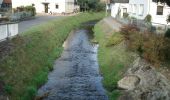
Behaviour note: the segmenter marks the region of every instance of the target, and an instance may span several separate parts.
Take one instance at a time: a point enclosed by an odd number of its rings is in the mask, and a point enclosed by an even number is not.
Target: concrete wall
[[[0,27],[0,41],[7,39],[5,38],[16,36],[18,33],[18,23],[12,23],[10,24],[1,24]]]

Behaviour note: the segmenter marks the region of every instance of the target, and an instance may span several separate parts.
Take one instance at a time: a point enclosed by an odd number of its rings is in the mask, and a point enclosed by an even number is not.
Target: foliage
[[[152,0],[155,2],[161,2],[165,3],[163,2],[168,3],[166,4],[170,6],[170,0]]]
[[[5,85],[4,89],[7,94],[11,94],[12,92],[13,87],[10,85]]]
[[[100,3],[100,0],[77,0],[78,5],[80,5],[81,10],[86,11],[84,10],[91,11],[100,11],[104,9],[105,7],[103,3]]]
[[[165,37],[162,35],[158,35],[153,33],[147,32],[142,32],[136,31],[136,27],[134,32],[131,27],[131,26],[128,25],[123,27],[121,32],[123,33],[125,38],[129,37],[126,39],[127,47],[131,50],[139,53],[141,57],[145,58],[148,61],[157,66],[159,66],[162,62],[166,62],[166,61],[170,60],[170,47],[169,43],[170,39],[166,37],[169,37],[169,29],[165,35]],[[129,34],[124,34],[124,32],[126,32]]]
[[[22,7],[17,7],[17,9],[14,9],[14,11],[15,13],[20,12],[25,12],[23,11],[27,12],[31,12],[33,17],[34,16],[36,15],[36,10],[34,6],[20,6]]]
[[[36,15],[36,11],[35,7],[31,6],[27,6],[24,8],[26,12],[27,11],[30,12],[28,11],[32,12],[32,16],[35,16]]]
[[[106,46],[109,46],[107,47],[112,46],[113,46],[118,44],[123,41],[124,38],[123,37],[120,33],[116,33],[112,34],[112,36],[108,38],[107,43],[106,41]]]
[[[167,23],[169,23],[170,21],[170,15],[168,15],[167,18]]]
[[[128,13],[124,13],[123,16],[123,18],[128,18],[129,16],[129,14]]]
[[[100,12],[101,13],[82,13],[75,16],[66,17],[59,19],[54,20],[32,28],[26,32],[17,37],[12,39],[11,42],[14,46],[13,51],[6,58],[1,61],[0,62],[0,71],[3,71],[4,75],[4,76],[0,79],[6,83],[4,84],[11,84],[12,86],[12,90],[10,89],[7,90],[11,90],[11,94],[9,95],[9,99],[16,100],[28,100],[32,99],[35,95],[38,88],[44,84],[45,81],[46,83],[48,72],[54,68],[52,68],[54,60],[58,58],[61,54],[63,49],[62,45],[71,30],[78,28],[81,24],[92,20],[96,20],[100,19],[104,17],[104,13]]]
[[[165,37],[170,38],[170,29],[168,29],[165,34]]]
[[[149,13],[145,18],[145,20],[144,18],[145,22],[150,23],[152,19],[152,17]]]

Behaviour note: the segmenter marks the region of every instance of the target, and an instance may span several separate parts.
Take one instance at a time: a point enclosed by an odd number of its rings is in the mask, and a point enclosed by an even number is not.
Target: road
[[[31,19],[26,21],[21,21],[18,26],[19,28],[19,33],[25,32],[26,31],[32,27],[38,25],[42,24],[43,23],[47,22],[51,20],[55,19],[59,18],[57,19],[63,18],[61,16],[57,16],[45,15],[37,15],[35,19]]]

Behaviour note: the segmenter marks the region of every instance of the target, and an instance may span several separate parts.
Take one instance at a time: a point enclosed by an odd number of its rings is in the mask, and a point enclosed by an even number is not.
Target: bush
[[[35,16],[36,15],[36,11],[35,7],[31,6],[27,6],[23,9],[26,9],[24,10],[32,13],[32,16]]]
[[[97,12],[102,11],[106,10],[105,9],[105,4],[103,3],[99,3],[101,2],[97,3],[97,5],[95,9]]]
[[[145,22],[150,23],[152,19],[152,17],[149,13],[145,18],[145,20],[144,18]]]
[[[170,21],[170,13],[167,17],[167,23],[169,23]]]
[[[166,36],[154,34],[149,32],[140,32],[133,26],[127,25],[129,26],[124,26],[121,28],[121,32],[124,36],[126,39],[127,46],[129,50],[134,51],[139,53],[139,55],[156,66],[161,66],[159,65],[163,62],[166,62],[170,60],[170,43],[169,45],[170,39],[169,40],[170,34],[170,30],[167,31],[165,35]]]
[[[129,39],[130,34],[132,34],[140,30],[139,28],[132,24],[128,24],[130,25],[125,25],[121,27],[120,33],[124,35],[126,40],[130,40]]]
[[[170,29],[168,29],[165,34],[165,37],[170,38]]]
[[[109,38],[108,39],[106,45],[107,47],[112,46],[113,46],[120,43],[120,42],[124,40],[123,36],[119,33],[115,33]]]
[[[11,94],[13,89],[12,85],[5,85],[4,89],[7,94]]]
[[[124,13],[123,16],[123,18],[128,18],[129,16],[129,14],[128,13]]]

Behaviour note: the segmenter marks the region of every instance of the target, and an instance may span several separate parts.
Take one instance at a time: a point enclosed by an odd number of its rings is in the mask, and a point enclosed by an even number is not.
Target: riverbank
[[[121,27],[120,23],[115,20],[111,18],[105,18],[96,25],[94,29],[95,35],[95,39],[99,44],[99,49],[98,56],[100,69],[103,76],[104,77],[103,82],[105,88],[107,89],[109,97],[110,100],[139,100],[137,99],[144,100],[169,100],[170,96],[169,94],[170,92],[170,83],[167,76],[158,71],[153,64],[153,63],[149,62],[145,59],[141,57],[138,53],[134,51],[129,49],[127,44],[128,42],[126,39],[125,35],[128,31],[124,31],[124,34],[119,32],[121,31],[117,28]],[[133,37],[133,39],[137,39],[135,38]]]
[[[104,19],[97,24],[94,29],[95,35],[95,39],[99,44],[99,48],[98,57],[100,69],[102,74],[104,78],[103,80],[103,84],[107,91],[109,96],[109,100],[116,100],[121,94],[121,93],[117,88],[117,83],[123,76],[123,74],[131,63],[133,62],[134,58],[133,53],[126,50],[126,46],[124,44],[123,40],[123,36],[116,31],[114,30],[120,30],[108,24]],[[118,24],[120,23],[116,23]],[[117,25],[119,26],[121,25]]]
[[[0,70],[0,78],[3,84],[2,83],[3,90],[1,90],[9,99],[16,100],[29,100],[33,99],[37,92],[37,88],[38,88],[46,82],[49,71],[53,70],[53,64],[54,60],[61,56],[63,49],[62,45],[65,40],[70,32],[74,29],[77,28],[83,23],[93,20],[98,20],[104,17],[104,13],[98,12],[100,13],[82,13],[75,16],[64,18],[60,20],[54,20],[47,23],[33,28],[21,35],[15,38],[10,41],[12,44],[14,48],[10,52],[10,54],[1,61]]]

